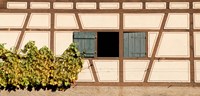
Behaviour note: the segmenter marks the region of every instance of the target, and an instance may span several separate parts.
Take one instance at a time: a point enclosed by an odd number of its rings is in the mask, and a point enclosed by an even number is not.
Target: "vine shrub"
[[[39,49],[36,46],[34,41],[30,41],[25,45],[23,49],[19,52],[15,49],[9,50],[4,47],[4,44],[0,44],[0,87],[3,89],[7,89],[11,88],[11,90],[20,89],[24,89],[41,88],[45,89],[48,88],[56,90],[64,90],[71,86],[72,82],[74,84],[77,79],[78,74],[81,70],[83,64],[82,57],[76,46],[76,44],[72,43],[64,52],[60,57],[56,57],[51,51],[48,47],[43,47]]]

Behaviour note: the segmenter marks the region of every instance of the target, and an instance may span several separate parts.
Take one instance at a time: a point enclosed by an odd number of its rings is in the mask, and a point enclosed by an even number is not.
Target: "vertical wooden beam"
[[[119,16],[119,82],[123,82],[124,81],[123,78],[123,64],[124,50],[124,43],[123,45],[124,42],[123,37],[124,39],[123,26],[123,16],[124,12],[122,11],[120,11]],[[123,0],[120,2],[120,10],[122,10],[122,6]]]
[[[96,9],[99,10],[100,8],[100,0],[96,0]]]
[[[24,36],[26,29],[27,28],[30,17],[31,13],[28,13],[23,26],[21,33],[19,37],[19,40],[17,42],[16,49],[19,50],[20,45]]]
[[[153,63],[154,62],[156,53],[160,42],[161,38],[165,25],[168,15],[168,13],[165,13],[164,17],[162,21],[161,28],[160,28],[156,43],[151,57],[150,62],[148,66],[144,81],[144,82],[148,82],[149,76]]]
[[[146,9],[146,1],[144,0],[142,0],[142,9]]]
[[[194,34],[193,30],[194,32],[193,27],[193,13],[190,13],[190,19],[189,17],[190,25],[189,29],[190,33],[189,31],[190,37],[190,81],[192,84],[195,83],[194,68]],[[192,3],[194,2],[189,2],[190,8],[191,10],[193,8],[193,4]]]
[[[55,35],[54,31],[55,31],[54,25],[55,21],[55,14],[53,10],[51,13],[51,19],[50,23],[51,21],[50,32],[50,48],[53,53],[54,51],[55,47],[54,49],[54,44],[55,36],[53,35]],[[52,0],[50,3],[50,9],[53,9],[53,4],[54,0]]]
[[[30,9],[30,1],[27,1],[27,9]]]
[[[146,42],[145,46],[146,50],[145,48],[146,52],[146,53],[145,56],[146,54],[145,58],[148,58],[148,53],[149,55],[148,48],[148,42],[149,44],[148,39],[149,41],[148,34],[149,32],[144,33],[146,34],[145,41]]]
[[[166,9],[169,9],[170,4],[169,3],[171,2],[166,2]]]

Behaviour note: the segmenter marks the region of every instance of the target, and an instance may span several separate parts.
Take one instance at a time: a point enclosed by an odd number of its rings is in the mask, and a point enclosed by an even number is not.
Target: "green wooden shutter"
[[[82,53],[85,53],[85,57],[94,57],[95,53],[95,39],[96,33],[92,32],[74,32],[73,35],[73,39],[75,43],[77,43],[79,51]]]
[[[124,57],[143,57],[147,54],[146,53],[145,46],[146,48],[145,39],[145,33],[143,32],[139,32],[137,33],[124,33]]]

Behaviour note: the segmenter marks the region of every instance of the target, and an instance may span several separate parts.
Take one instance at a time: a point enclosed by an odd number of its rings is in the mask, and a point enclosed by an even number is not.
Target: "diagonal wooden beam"
[[[21,31],[21,33],[19,37],[19,39],[16,46],[16,49],[19,50],[20,45],[24,36],[26,29],[27,28],[30,17],[31,13],[28,13],[24,23],[23,27]]]
[[[152,69],[153,61],[154,63],[156,53],[161,39],[162,33],[163,33],[166,21],[167,21],[168,13],[165,13],[161,26],[157,39],[155,46],[153,51],[152,56],[150,60],[150,62],[147,69],[145,77],[144,82],[148,82],[149,77],[151,69]]]
[[[94,67],[92,59],[89,59],[89,61],[92,72],[95,82],[99,82],[97,75],[97,73]]]
[[[83,30],[80,19],[77,11],[75,14],[75,16],[78,24],[79,30],[79,31],[83,31]]]

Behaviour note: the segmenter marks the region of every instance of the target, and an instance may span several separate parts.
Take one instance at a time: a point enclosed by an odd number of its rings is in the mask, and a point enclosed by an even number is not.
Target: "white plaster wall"
[[[151,57],[155,46],[156,41],[158,36],[158,32],[148,32],[148,57]]]
[[[139,14],[129,13],[125,13],[124,16],[123,21],[124,19],[123,23],[124,21],[124,29],[160,29],[161,24],[164,14],[162,13],[148,13],[144,14],[144,13]]]
[[[7,2],[7,8],[10,9],[26,9],[27,7],[27,2]]]
[[[46,29],[50,28],[50,16],[51,18],[50,13],[32,13],[29,20],[28,25],[27,27],[30,28],[37,28]]]
[[[54,2],[53,7],[55,9],[73,9],[73,3],[71,2],[66,2],[68,3],[64,2]]]
[[[30,8],[33,9],[50,9],[50,2],[31,2],[30,4]]]
[[[199,60],[195,60],[194,63],[195,64],[194,67],[195,65],[194,69],[195,67],[194,73],[195,71],[195,82],[200,83],[200,61]]]
[[[79,9],[96,9],[96,3],[94,2],[77,2],[76,4],[76,8]]]
[[[148,81],[151,82],[190,82],[190,61],[186,60],[161,60],[157,61],[158,60],[154,61],[150,75],[150,77]]]
[[[54,43],[55,47],[55,53],[57,56],[62,55],[62,54],[69,46],[73,41],[73,31],[66,31],[68,32],[64,31],[56,31],[55,34],[55,45]]]
[[[55,16],[55,28],[58,29],[78,29],[78,25],[76,19],[75,14],[69,13],[56,13]]]
[[[142,9],[143,5],[142,7],[142,2],[123,2],[123,9]]]
[[[200,9],[200,2],[193,2],[193,9]]]
[[[26,18],[27,14],[25,13],[14,13],[16,14],[10,13],[0,13],[0,28],[22,28]]]
[[[163,32],[160,43],[159,44],[158,49],[156,55],[156,57],[187,57],[191,56],[189,54],[189,32]]]
[[[99,82],[119,82],[119,60],[93,60],[93,62],[97,75]]]
[[[95,81],[93,75],[89,61],[90,60],[84,60],[84,62],[82,70],[78,75],[78,79],[77,82],[94,82]]]
[[[143,82],[144,80],[146,71],[148,67],[149,61],[150,60],[125,60],[122,62],[124,62],[123,64],[124,68],[123,66],[124,70],[124,82]]]
[[[170,2],[170,9],[189,9],[189,2]]]
[[[146,2],[146,9],[166,9],[166,3],[164,2]]]
[[[100,7],[99,5],[100,9],[119,9],[119,3],[118,2],[114,3],[116,2],[100,2]]]
[[[5,48],[9,49],[13,47],[16,47],[17,42],[21,32],[19,31],[0,31],[0,43],[5,43],[5,45],[6,43]]]
[[[35,43],[38,48],[38,49],[43,47],[44,46],[50,47],[50,32],[45,31],[39,32],[41,31],[30,31],[32,32],[26,31],[23,38],[21,43],[20,48],[23,48],[27,42],[31,41],[35,41]]]
[[[187,13],[169,13],[168,16],[165,27],[165,29],[189,29],[189,14]]]
[[[93,13],[80,13],[79,15],[82,27],[84,28],[82,29],[118,29],[119,27],[119,14],[115,13],[95,13],[97,14]]]
[[[193,16],[194,29],[200,29],[200,22],[199,24],[200,20],[200,13],[194,13]]]
[[[195,57],[200,57],[200,32],[194,32],[194,53]]]

